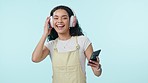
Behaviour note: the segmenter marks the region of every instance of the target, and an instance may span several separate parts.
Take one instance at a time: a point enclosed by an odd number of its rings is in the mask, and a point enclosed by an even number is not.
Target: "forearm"
[[[42,36],[34,51],[33,52],[32,57],[32,61],[35,62],[39,62],[41,60],[43,53],[43,49],[44,43],[46,39],[46,35],[42,35]]]

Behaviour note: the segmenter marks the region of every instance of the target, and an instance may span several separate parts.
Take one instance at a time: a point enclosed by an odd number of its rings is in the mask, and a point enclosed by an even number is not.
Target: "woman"
[[[85,63],[86,57],[88,61],[93,51],[93,48],[91,43],[88,38],[84,36],[80,27],[78,23],[78,21],[74,13],[70,8],[66,6],[61,5],[56,7],[50,12],[50,16],[46,19],[44,27],[44,32],[32,55],[32,61],[35,62],[39,62],[46,58],[46,57],[49,53],[51,58],[52,63],[53,73],[53,83],[86,83]],[[99,63],[99,59],[97,56],[97,61],[90,61],[92,62],[87,64],[90,65],[93,71],[96,76],[100,76],[101,74],[101,68]],[[44,44],[47,36],[49,41],[45,44]]]

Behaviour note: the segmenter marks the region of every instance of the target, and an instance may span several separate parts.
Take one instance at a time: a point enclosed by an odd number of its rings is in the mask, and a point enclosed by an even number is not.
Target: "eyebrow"
[[[62,15],[62,17],[68,17],[68,15]],[[54,15],[53,17],[60,17],[58,15]]]

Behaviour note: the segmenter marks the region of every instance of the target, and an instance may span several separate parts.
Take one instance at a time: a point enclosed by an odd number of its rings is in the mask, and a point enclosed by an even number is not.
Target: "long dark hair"
[[[76,26],[74,27],[70,27],[70,35],[73,36],[77,36],[84,35],[80,26],[79,25],[78,20],[77,18]],[[51,16],[53,16],[53,14],[56,10],[61,9],[65,10],[68,14],[69,18],[73,15],[74,15],[74,13],[70,8],[66,6],[60,5],[61,6],[57,6],[51,10],[50,15]],[[51,32],[48,36],[48,40],[50,40],[48,41],[56,39],[58,36],[58,35],[54,28],[52,28]]]

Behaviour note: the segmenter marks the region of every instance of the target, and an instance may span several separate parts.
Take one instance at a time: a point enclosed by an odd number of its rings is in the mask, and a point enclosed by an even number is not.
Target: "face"
[[[69,34],[69,17],[67,12],[63,9],[60,9],[56,10],[53,14],[53,20],[54,28],[58,34]]]

